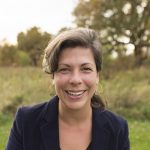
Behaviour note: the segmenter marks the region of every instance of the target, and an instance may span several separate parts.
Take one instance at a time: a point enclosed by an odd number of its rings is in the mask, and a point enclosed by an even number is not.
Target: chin
[[[71,110],[81,110],[85,108],[86,107],[88,107],[88,104],[82,101],[78,102],[72,102],[74,103],[70,102],[72,103],[69,102],[65,104],[66,108],[70,109]]]

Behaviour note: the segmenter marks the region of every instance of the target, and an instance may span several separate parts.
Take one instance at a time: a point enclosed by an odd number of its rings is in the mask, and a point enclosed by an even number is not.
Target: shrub
[[[22,66],[27,66],[31,65],[31,61],[29,56],[26,52],[22,51],[17,51],[17,57],[15,61],[16,61],[17,65]]]

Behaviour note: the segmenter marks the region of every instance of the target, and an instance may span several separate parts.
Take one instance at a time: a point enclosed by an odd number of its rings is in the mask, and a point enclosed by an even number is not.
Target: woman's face
[[[58,66],[58,70],[54,73],[54,81],[56,93],[58,96],[60,100],[60,105],[64,108],[70,109],[77,110],[84,108],[90,108],[91,100],[92,97],[95,92],[96,88],[96,83],[97,83],[99,79],[98,74],[96,69],[96,65],[94,59],[91,49],[87,48],[80,47],[76,47],[74,48],[68,48],[64,49],[59,58]]]

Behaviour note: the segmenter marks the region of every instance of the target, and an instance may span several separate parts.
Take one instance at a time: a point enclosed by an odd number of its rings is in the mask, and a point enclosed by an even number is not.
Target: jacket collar
[[[103,111],[98,108],[93,108],[93,116],[92,120],[93,118],[92,127],[92,150],[98,150],[96,149],[103,150],[107,150],[109,145],[110,133],[108,129],[107,131],[108,122],[107,118],[105,116],[105,111]]]
[[[60,150],[59,143],[59,137],[58,120],[58,97],[55,97],[51,99],[47,104],[43,113],[43,116],[41,126],[40,128],[41,132],[42,139],[44,146],[45,150],[50,150],[48,149],[56,150]]]
[[[58,117],[58,101],[59,99],[56,95],[53,99],[48,102],[43,113],[42,121],[40,129],[41,131],[42,139],[45,149],[46,150],[52,149],[55,150],[60,150],[59,141],[59,136]],[[104,112],[97,108],[93,108],[93,112],[92,131],[92,150],[98,150],[96,149],[102,150],[106,150],[108,145],[110,136],[110,132],[106,129],[107,123],[108,125],[108,121],[106,118],[104,114]]]

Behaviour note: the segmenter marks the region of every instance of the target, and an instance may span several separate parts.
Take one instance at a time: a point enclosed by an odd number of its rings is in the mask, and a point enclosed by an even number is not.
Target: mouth
[[[86,90],[80,90],[76,91],[68,90],[65,92],[70,96],[82,96]]]

